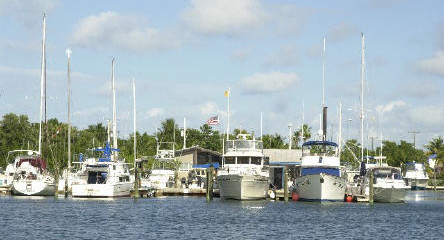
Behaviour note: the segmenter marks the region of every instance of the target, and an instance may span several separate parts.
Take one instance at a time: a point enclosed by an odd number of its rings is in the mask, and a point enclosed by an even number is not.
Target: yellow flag
[[[229,97],[230,91],[228,90],[227,89],[224,93],[225,98],[226,97]]]

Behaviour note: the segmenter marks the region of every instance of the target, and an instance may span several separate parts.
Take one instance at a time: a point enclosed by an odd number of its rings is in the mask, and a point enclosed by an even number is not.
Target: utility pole
[[[416,134],[418,134],[421,132],[417,131],[410,131],[407,133],[412,134],[413,134],[413,141],[414,149],[416,149]]]

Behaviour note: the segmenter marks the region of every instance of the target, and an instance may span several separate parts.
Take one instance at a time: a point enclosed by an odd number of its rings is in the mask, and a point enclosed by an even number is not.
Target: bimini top
[[[97,148],[92,151],[99,152],[103,152],[103,157],[101,158],[99,158],[99,162],[110,162],[111,160],[111,156],[113,151],[116,152],[120,152],[120,150],[119,149],[111,148],[109,142],[106,142],[105,148]]]
[[[328,141],[310,141],[303,143],[303,147],[307,146],[318,145],[325,145],[329,146],[338,147],[338,145],[336,143]]]

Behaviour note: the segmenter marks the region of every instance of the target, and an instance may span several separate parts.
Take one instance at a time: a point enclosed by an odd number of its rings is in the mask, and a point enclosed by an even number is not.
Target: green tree
[[[11,113],[5,114],[0,122],[0,150],[1,166],[5,166],[6,162],[4,161],[7,157],[8,150],[9,151],[20,149],[38,150],[38,131],[36,132],[33,128],[26,115],[18,115]]]
[[[292,139],[293,142],[295,146],[298,146],[304,142],[308,141],[311,137],[311,134],[312,128],[307,125],[308,124],[304,124],[298,128],[294,133]],[[303,137],[302,135],[303,132]]]
[[[345,144],[342,148],[341,157],[340,161],[344,164],[347,164],[355,167],[359,166],[360,160],[361,162],[361,145],[358,143],[356,139],[351,139],[347,141],[346,142]]]
[[[273,135],[266,134],[268,135],[263,135],[262,138],[264,149],[283,149],[288,148],[288,145],[286,143],[285,145],[284,138],[277,133]]]

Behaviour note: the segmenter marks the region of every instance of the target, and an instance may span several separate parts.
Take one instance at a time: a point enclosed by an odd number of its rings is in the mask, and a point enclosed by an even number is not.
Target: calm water
[[[118,199],[91,199],[37,198],[4,196],[0,198],[0,239],[164,239],[281,239],[285,238],[316,239],[324,238],[353,239],[444,239],[444,192],[418,191],[410,192],[406,203],[399,204],[333,203],[319,203],[260,201],[249,202],[229,201],[217,199],[207,205],[204,197],[173,197],[142,199],[134,200],[130,198]]]

